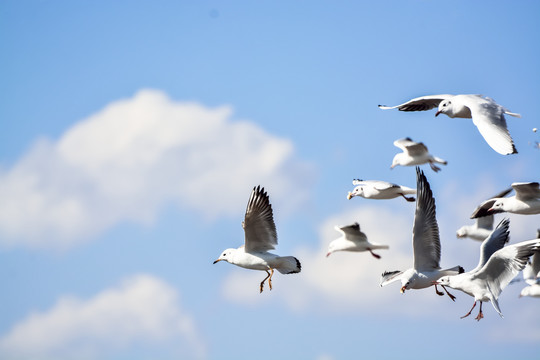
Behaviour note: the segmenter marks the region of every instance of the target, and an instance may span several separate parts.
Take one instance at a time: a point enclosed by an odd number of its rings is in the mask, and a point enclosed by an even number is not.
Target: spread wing
[[[477,127],[479,131],[487,143],[491,147],[497,152],[504,155],[518,153],[508,130],[504,114],[505,111],[503,107],[497,104],[493,100],[485,99],[481,102],[475,101],[467,102],[466,105],[470,109],[473,122]]]
[[[391,106],[379,105],[379,108],[384,109],[392,109],[396,108],[402,111],[424,111],[432,109],[438,107],[439,103],[445,99],[453,97],[453,95],[443,94],[445,95],[433,95],[418,97],[410,100],[402,104],[395,106]]]
[[[509,188],[502,191],[491,198],[481,203],[473,212],[470,217],[471,219],[475,219],[493,215],[493,214],[503,212],[502,210],[494,210],[490,212],[486,211],[492,207],[497,198],[501,198],[507,196],[512,190],[512,188]]]
[[[418,270],[431,270],[440,268],[439,264],[441,253],[438,224],[436,218],[436,210],[435,203],[430,186],[423,172],[416,166],[417,178],[417,192],[416,209],[413,230],[413,240],[412,238],[414,257],[414,268]]]
[[[401,280],[401,275],[404,273],[401,271],[386,271],[381,275],[380,284],[381,287],[399,280]]]
[[[422,143],[415,142],[411,138],[407,137],[408,138],[404,138],[396,140],[395,140],[393,144],[397,147],[408,153],[413,156],[425,153],[428,151],[426,146]]]
[[[519,200],[526,200],[540,198],[540,184],[537,182],[526,182],[522,183],[514,183],[510,186],[514,189],[516,193],[515,197]]]
[[[497,251],[492,255],[484,266],[475,274],[475,278],[483,279],[487,282],[487,287],[493,294],[497,298],[501,292],[510,282],[525,266],[529,257],[536,251],[540,250],[540,240],[536,239],[513,244],[505,247]]]
[[[487,262],[494,253],[499,250],[502,249],[509,240],[509,219],[503,219],[487,238],[482,242],[480,250],[480,257],[479,262],[476,268],[470,271],[472,273],[479,271]]]
[[[260,252],[274,249],[277,244],[277,233],[273,217],[273,213],[269,198],[264,189],[259,184],[252,192],[247,205],[243,226],[245,233],[245,248],[246,252]]]

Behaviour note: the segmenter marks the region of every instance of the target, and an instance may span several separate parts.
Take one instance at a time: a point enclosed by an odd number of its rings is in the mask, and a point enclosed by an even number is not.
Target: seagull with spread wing
[[[422,164],[429,163],[430,167],[436,172],[440,171],[440,168],[435,165],[435,163],[446,165],[447,161],[430,154],[427,147],[421,142],[415,142],[410,137],[394,140],[394,145],[404,151],[395,155],[392,162],[391,169],[398,165],[405,166],[421,165]]]
[[[356,196],[362,197],[368,199],[390,199],[402,196],[407,201],[414,202],[415,198],[411,196],[410,197],[404,196],[410,194],[416,194],[416,190],[405,186],[399,185],[384,181],[378,180],[363,180],[355,179],[352,184],[356,186],[353,191],[348,193],[347,198],[348,200]]]
[[[516,117],[522,117],[518,114],[510,112],[490,98],[485,96],[472,94],[466,95],[453,95],[445,94],[443,95],[434,95],[418,97],[396,106],[391,106],[378,105],[382,109],[392,109],[396,108],[402,111],[426,111],[437,107],[438,110],[435,115],[444,114],[452,118],[472,118],[473,123],[478,129],[481,134],[490,147],[499,153],[505,155],[517,153],[515,146],[508,130],[504,114]]]
[[[402,286],[400,290],[403,294],[405,290],[426,288],[432,286],[436,280],[445,275],[452,275],[464,272],[464,269],[460,266],[442,270],[440,266],[441,248],[439,236],[439,230],[436,218],[436,212],[435,203],[430,186],[423,172],[417,166],[417,192],[416,209],[413,228],[412,240],[414,259],[412,268],[404,271],[398,271],[384,272],[381,277],[380,287],[400,280]],[[451,294],[442,286],[445,291],[450,298],[455,302],[455,297]],[[438,295],[443,296],[444,294],[438,291],[435,285],[435,290]]]
[[[276,228],[273,217],[272,207],[267,194],[263,188],[258,186],[254,187],[248,202],[244,220],[242,224],[245,234],[245,244],[236,249],[232,248],[224,250],[214,264],[222,260],[244,268],[256,270],[266,271],[267,275],[260,284],[260,292],[262,292],[264,283],[267,279],[270,290],[272,290],[272,276],[275,269],[284,274],[300,273],[301,269],[301,264],[299,260],[292,256],[279,256],[270,252],[277,244],[277,235]]]
[[[490,301],[497,312],[502,318],[503,316],[498,303],[498,299],[502,291],[526,265],[529,258],[536,251],[540,250],[540,239],[535,239],[518,243],[504,247],[509,238],[509,220],[504,218],[488,238],[483,241],[480,250],[480,259],[477,267],[468,272],[452,276],[443,276],[433,283],[463,291],[462,292],[474,297],[474,304],[468,313],[460,318],[464,318],[470,315],[478,302],[480,302],[479,313],[475,319],[478,321],[484,317],[482,311],[482,303]]]
[[[472,219],[504,212],[527,215],[536,214],[540,214],[540,182],[517,182],[510,185],[515,190],[515,195],[510,197],[498,196],[482,202],[474,211],[471,216]]]
[[[354,223],[354,224],[341,227],[335,226],[335,229],[343,235],[339,238],[330,242],[326,257],[337,251],[347,251],[358,252],[369,251],[374,258],[381,259],[380,255],[374,253],[372,250],[379,249],[388,249],[390,246],[369,242],[365,233],[360,230],[360,226],[358,222]]]

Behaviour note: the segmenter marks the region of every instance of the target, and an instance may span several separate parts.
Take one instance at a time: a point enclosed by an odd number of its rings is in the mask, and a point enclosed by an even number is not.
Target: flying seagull
[[[440,171],[440,168],[435,165],[435,163],[446,165],[447,161],[429,154],[427,147],[421,142],[416,142],[408,137],[407,138],[397,139],[393,144],[404,151],[395,155],[392,162],[391,169],[398,165],[405,166],[419,165],[429,163],[430,167],[436,172]]]
[[[435,202],[428,182],[423,172],[416,166],[417,178],[417,192],[416,209],[414,222],[412,239],[414,258],[413,267],[404,271],[398,271],[384,272],[381,277],[380,287],[381,287],[396,281],[401,281],[401,293],[405,293],[405,290],[426,288],[433,285],[436,280],[445,275],[452,275],[464,272],[464,269],[460,266],[442,270],[439,264],[441,255],[441,246],[439,236],[439,231],[436,216]],[[448,292],[443,285],[443,289],[454,302],[456,298]],[[435,287],[435,290],[438,295],[445,295]]]
[[[352,184],[357,186],[352,191],[348,193],[347,198],[349,200],[354,197],[357,196],[369,199],[392,199],[401,196],[406,200],[410,202],[415,202],[415,197],[407,197],[404,195],[412,194],[416,194],[416,190],[408,187],[399,185],[384,181],[376,180],[363,180],[355,179]]]
[[[532,297],[540,297],[540,251],[536,251],[530,259],[526,265],[522,272],[523,277],[525,281],[528,285],[522,289],[519,297],[523,297],[527,296]],[[538,229],[537,233],[537,237],[540,241],[540,229]]]
[[[521,117],[519,114],[510,112],[490,98],[480,95],[468,94],[470,95],[453,95],[446,94],[442,95],[434,95],[418,97],[396,106],[388,107],[390,106],[378,105],[382,109],[392,109],[396,108],[402,111],[423,111],[432,109],[438,106],[438,110],[435,115],[444,114],[452,118],[472,118],[473,123],[477,128],[489,146],[499,153],[505,155],[517,153],[515,146],[508,130],[504,114],[510,115],[516,117]]]
[[[335,226],[335,229],[343,235],[339,238],[330,242],[326,256],[328,256],[334,252],[339,251],[349,251],[356,252],[369,251],[373,257],[380,259],[380,255],[373,253],[373,249],[388,249],[389,245],[383,245],[369,242],[366,235],[360,230],[360,226],[358,222],[351,225],[341,227]]]
[[[498,302],[498,298],[502,291],[510,282],[525,266],[530,256],[536,251],[540,250],[540,239],[529,240],[504,247],[509,238],[509,219],[504,219],[491,234],[487,239],[483,241],[480,251],[480,259],[477,267],[468,272],[452,276],[444,276],[433,283],[446,286],[463,291],[474,298],[474,304],[468,313],[460,318],[465,318],[471,314],[478,301],[480,302],[480,307],[478,315],[475,319],[478,321],[483,318],[482,307],[483,302],[490,301],[499,315],[503,318]]]
[[[260,292],[262,292],[264,283],[267,279],[270,290],[272,290],[272,285],[271,280],[275,269],[284,274],[300,273],[301,269],[301,264],[299,260],[292,256],[279,256],[269,252],[277,246],[277,235],[276,228],[273,217],[273,213],[269,198],[264,189],[259,186],[254,187],[248,202],[244,220],[242,224],[245,234],[245,244],[236,249],[232,248],[224,250],[214,264],[222,260],[241,267],[249,269],[266,271],[267,275],[260,284]]]
[[[471,215],[471,219],[477,218],[498,213],[506,212],[510,213],[530,215],[531,214],[540,214],[540,186],[539,182],[517,182],[510,185],[515,191],[515,195],[510,197],[495,197],[485,201],[480,204]]]

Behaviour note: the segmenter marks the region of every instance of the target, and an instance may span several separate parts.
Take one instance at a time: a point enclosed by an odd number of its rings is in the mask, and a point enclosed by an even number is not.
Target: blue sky
[[[438,174],[423,166],[434,193],[441,235],[443,268],[459,264],[469,270],[477,265],[479,242],[454,236],[478,203],[515,182],[540,180],[540,133],[536,105],[540,89],[539,4],[535,2],[337,1],[196,1],[2,1],[0,9],[0,115],[0,271],[0,357],[7,359],[144,359],[286,358],[332,360],[359,357],[386,359],[508,357],[530,358],[537,353],[540,331],[539,299],[517,297],[524,283],[510,284],[498,299],[505,319],[500,318],[489,303],[484,305],[484,320],[459,319],[472,305],[472,298],[456,290],[457,302],[435,295],[432,288],[399,293],[399,286],[378,287],[381,271],[408,268],[412,263],[411,234],[415,206],[400,199],[380,201],[346,197],[354,178],[385,180],[415,188],[414,167],[389,168],[397,151],[392,141],[407,136],[425,143],[433,154],[449,161]],[[300,275],[275,275],[272,290],[258,294],[258,284],[265,274],[222,263],[211,265],[223,249],[243,244],[241,223],[252,186],[261,184],[269,191],[280,241],[275,253],[298,256],[303,266]],[[523,118],[506,118],[519,154],[500,156],[486,144],[470,120],[434,116],[435,111],[412,113],[379,110],[377,104],[396,105],[419,95],[444,94],[486,94]],[[378,261],[366,253],[325,256],[327,244],[339,235],[332,227],[358,221],[370,240],[390,245]],[[509,215],[511,243],[531,239],[540,225],[540,215]]]

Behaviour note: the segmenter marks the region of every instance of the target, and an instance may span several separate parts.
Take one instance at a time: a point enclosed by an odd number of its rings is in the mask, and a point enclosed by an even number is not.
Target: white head
[[[498,198],[488,210],[488,213],[494,213],[503,212],[505,211],[506,199],[504,198]]]
[[[439,285],[453,287],[450,285],[451,281],[451,276],[445,275],[447,276],[443,276],[433,283]]]
[[[329,243],[328,250],[326,255],[327,257],[334,252],[340,250],[336,245],[337,245],[335,240]]]
[[[399,153],[394,156],[392,164],[390,168],[392,169],[397,166],[400,165],[401,165],[402,160],[400,159],[403,157],[404,153]]]
[[[358,186],[354,188],[353,191],[348,193],[347,199],[349,199],[349,200],[353,197],[358,196],[363,197],[364,195],[364,191],[363,186]]]
[[[233,255],[236,250],[236,249],[229,248],[229,249],[224,250],[217,260],[216,260],[212,263],[214,264],[222,260],[227,262],[232,263],[232,261]]]
[[[439,103],[438,110],[435,115],[436,116],[437,116],[442,113],[448,116],[453,117],[453,113],[452,104],[451,100],[447,99],[445,100],[444,100]]]

